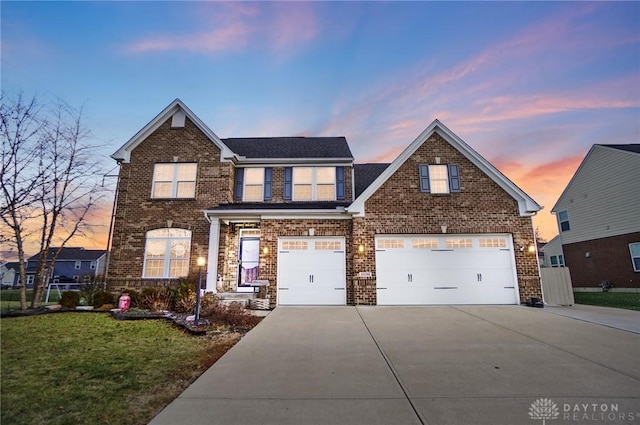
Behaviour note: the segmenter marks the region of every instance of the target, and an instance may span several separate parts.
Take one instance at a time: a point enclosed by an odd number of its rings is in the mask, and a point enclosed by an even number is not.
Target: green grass
[[[187,335],[163,320],[117,321],[104,314],[92,313],[58,313],[46,315],[0,319],[1,374],[0,391],[1,412],[0,421],[3,425],[123,424],[128,425],[146,424],[198,376],[238,340],[229,338],[223,341]]]
[[[8,310],[16,310],[20,309],[20,297],[19,290],[15,289],[9,290],[0,290],[0,311],[4,312]],[[46,296],[46,292],[44,295],[43,300],[43,306],[44,305],[55,303],[60,299],[56,290],[51,290],[50,296],[49,303],[44,303],[44,300]],[[27,301],[29,305],[33,296],[33,291],[29,289],[27,291]]]
[[[614,292],[574,292],[575,304],[582,304],[618,308],[640,311],[640,293]]]

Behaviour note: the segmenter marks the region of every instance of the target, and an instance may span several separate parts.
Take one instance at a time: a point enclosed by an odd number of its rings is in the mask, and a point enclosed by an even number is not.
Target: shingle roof
[[[354,164],[355,186],[355,197],[357,198],[387,167],[391,164],[385,163],[370,163],[366,164]]]
[[[268,137],[266,138],[231,138],[221,139],[224,144],[237,154],[249,158],[282,159],[313,158],[345,158],[354,159],[345,137]]]
[[[600,146],[607,147],[620,150],[636,153],[640,153],[640,144],[600,144]]]
[[[64,247],[60,253],[56,261],[67,260],[85,260],[83,261],[97,260],[107,252],[104,250],[89,250],[79,247]],[[53,259],[52,258],[58,248],[57,247],[53,247],[49,249],[47,260]],[[41,255],[37,254],[27,259],[30,262],[37,261]]]

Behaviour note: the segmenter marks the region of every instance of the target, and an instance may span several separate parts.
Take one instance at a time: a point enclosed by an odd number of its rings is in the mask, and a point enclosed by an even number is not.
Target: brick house
[[[638,291],[640,287],[640,191],[637,186],[640,179],[640,144],[621,144],[605,145],[597,144],[592,146],[551,211],[556,215],[558,227],[558,256],[569,269],[574,288],[584,290],[600,290],[601,282],[607,281],[613,286],[613,290],[625,290]]]
[[[538,266],[533,241],[532,217],[541,207],[440,122],[436,120],[390,164],[356,164],[344,137],[241,138],[221,139],[179,100],[175,100],[112,156],[120,165],[109,277],[112,287],[169,284],[176,278],[196,273],[196,257],[206,257],[206,289],[215,292],[252,292],[257,282],[267,281],[271,305],[418,304],[515,304],[541,294]]]

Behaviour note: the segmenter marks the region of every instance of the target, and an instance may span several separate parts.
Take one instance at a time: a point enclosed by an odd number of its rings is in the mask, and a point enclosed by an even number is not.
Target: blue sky
[[[554,218],[548,212],[592,144],[599,143],[640,143],[640,2],[155,2],[0,2],[2,46],[1,79],[3,91],[58,97],[77,107],[84,106],[85,123],[92,131],[92,142],[102,145],[107,166],[115,165],[108,157],[175,98],[181,98],[219,137],[311,135],[316,136],[347,136],[357,162],[390,162],[437,117],[546,208],[533,220],[547,239],[556,234]]]

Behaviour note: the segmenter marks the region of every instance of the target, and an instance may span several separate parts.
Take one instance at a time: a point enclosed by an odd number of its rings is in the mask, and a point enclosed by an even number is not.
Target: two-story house
[[[573,288],[597,289],[603,281],[608,281],[614,289],[631,288],[637,290],[640,286],[640,144],[626,144],[604,145],[597,144],[592,146],[565,189],[552,209],[557,218],[561,250],[557,255],[570,270]]]
[[[120,164],[109,276],[111,288],[170,284],[177,278],[198,272],[196,257],[206,257],[206,291],[250,291],[255,280],[268,280],[271,305],[420,304],[516,304],[541,295],[538,265],[535,252],[532,217],[541,207],[480,155],[436,119],[390,164],[356,164],[345,137],[282,137],[221,139],[177,98],[111,156]]]
[[[92,281],[95,277],[103,274],[105,269],[106,255],[106,250],[92,250],[79,247],[63,247],[56,259],[52,270],[49,277],[48,283],[63,284],[67,286],[73,287],[77,284],[85,282]],[[32,287],[37,266],[40,258],[40,253],[28,258],[26,266],[27,278],[27,287]],[[49,266],[58,248],[52,247],[48,252],[46,261]]]

